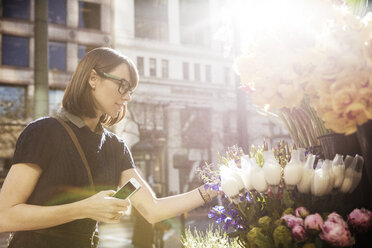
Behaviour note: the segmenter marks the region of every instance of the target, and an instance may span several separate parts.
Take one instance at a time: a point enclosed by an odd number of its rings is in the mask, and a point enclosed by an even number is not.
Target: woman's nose
[[[129,91],[127,92],[126,93],[121,95],[121,98],[124,100],[129,102],[131,100],[131,96]]]

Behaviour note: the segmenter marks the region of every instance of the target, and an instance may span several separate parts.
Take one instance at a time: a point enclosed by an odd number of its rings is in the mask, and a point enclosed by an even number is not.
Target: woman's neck
[[[82,117],[83,120],[87,127],[93,132],[97,131],[96,130],[97,124],[98,126],[99,120],[101,118],[97,117],[93,118],[87,117]]]

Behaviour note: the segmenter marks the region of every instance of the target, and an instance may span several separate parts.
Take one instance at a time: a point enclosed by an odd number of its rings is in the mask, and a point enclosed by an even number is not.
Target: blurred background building
[[[243,112],[237,104],[237,79],[232,67],[233,63],[233,55],[225,56],[223,43],[214,38],[222,25],[219,18],[221,7],[227,0],[89,0],[84,1],[72,0],[48,0],[49,113],[52,114],[59,108],[65,88],[79,60],[87,52],[96,47],[109,46],[119,50],[128,56],[136,63],[140,76],[140,83],[129,106],[127,119],[111,129],[125,139],[131,149],[137,164],[157,194],[162,196],[188,189],[187,182],[192,181],[196,166],[205,162],[216,162],[218,152],[238,143],[243,134],[238,129],[238,117],[245,117],[246,144],[262,144],[263,137],[270,137],[269,144],[288,137],[283,131],[265,118],[259,116],[247,98]],[[3,178],[10,165],[17,137],[27,123],[33,119],[35,54],[34,49],[35,0],[2,0],[0,7],[0,47],[1,51],[0,66],[0,169]]]

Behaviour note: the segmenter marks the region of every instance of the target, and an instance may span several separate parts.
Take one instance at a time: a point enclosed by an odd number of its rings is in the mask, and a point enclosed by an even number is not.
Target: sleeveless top
[[[49,206],[70,203],[89,197],[93,194],[89,189],[89,182],[86,170],[79,154],[69,135],[64,128],[54,117],[44,117],[30,123],[24,130],[18,138],[12,164],[21,163],[31,163],[36,164],[43,170],[33,192],[26,203],[34,205]],[[103,128],[97,133],[91,131],[84,123],[82,119],[61,109],[57,116],[67,121],[77,137],[88,161],[91,171],[96,191],[111,189],[115,191],[120,181],[120,176],[122,171],[135,167],[130,151],[123,140],[116,135]],[[40,247],[90,247],[90,238],[96,228],[96,221],[89,219],[81,219],[54,227],[41,230],[42,235],[36,231],[25,231],[15,232],[9,247],[35,248]],[[45,233],[58,234],[56,235],[45,235]]]

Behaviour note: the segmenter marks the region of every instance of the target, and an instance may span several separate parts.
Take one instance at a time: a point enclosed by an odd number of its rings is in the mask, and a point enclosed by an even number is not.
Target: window
[[[168,78],[169,76],[168,61],[169,60],[163,59],[162,62],[162,78]]]
[[[188,80],[189,78],[189,64],[187,62],[183,62],[183,79]]]
[[[66,25],[66,0],[48,0],[48,21],[51,23],[57,24]]]
[[[142,57],[137,57],[137,67],[139,75],[143,76],[144,74],[144,58]]]
[[[49,114],[55,114],[60,107],[62,106],[62,103],[64,92],[63,90],[55,89],[50,89],[49,92]]]
[[[206,65],[205,70],[206,68],[205,73],[206,82],[211,82],[211,67],[210,65]]]
[[[21,119],[25,117],[25,106],[26,88],[24,87],[18,86],[14,86],[0,85],[0,118],[19,119]]]
[[[146,38],[155,40],[166,41],[168,40],[168,0],[134,0],[135,8],[135,37],[142,38]]]
[[[96,48],[96,46],[90,45],[78,45],[78,58],[79,60],[83,58],[85,54],[92,50],[92,49]]]
[[[58,42],[49,42],[49,52],[48,56],[49,64],[49,69],[54,70],[66,71],[66,43]]]
[[[154,76],[155,78],[156,74],[156,59],[154,58],[150,58],[150,76]]]
[[[224,80],[227,85],[231,83],[230,70],[228,67],[225,67],[224,70],[224,76],[225,80]]]
[[[2,63],[3,65],[7,65],[27,67],[29,66],[29,39],[27,38],[8,35],[3,34],[2,37]]]
[[[82,28],[95,29],[100,30],[101,28],[101,16],[100,5],[95,3],[91,3],[80,1],[79,2],[79,27]]]
[[[30,0],[2,0],[2,7],[3,11],[2,16],[5,17],[13,18],[26,19],[30,19]]]
[[[194,75],[195,81],[201,81],[201,77],[199,76],[201,76],[200,71],[200,64],[194,64]]]
[[[179,6],[180,28],[180,35],[181,43],[189,45],[194,45],[208,47],[210,44],[210,11],[209,0],[179,0]]]

